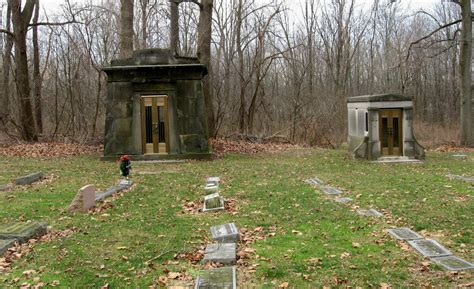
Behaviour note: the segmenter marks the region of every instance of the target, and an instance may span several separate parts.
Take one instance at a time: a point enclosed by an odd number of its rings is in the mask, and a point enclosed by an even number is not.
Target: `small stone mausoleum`
[[[379,95],[371,95],[350,97],[347,101],[348,115],[348,141],[349,151],[355,158],[373,160],[377,160],[381,158],[388,157],[415,159],[424,159],[424,148],[414,139],[412,122],[413,118],[413,100],[409,97],[397,94],[381,94]]]
[[[202,88],[202,79],[207,73],[206,67],[198,62],[197,58],[177,56],[168,49],[148,49],[135,51],[132,58],[111,61],[111,66],[103,69],[108,75],[107,86],[104,159],[116,159],[119,155],[128,154],[134,159],[168,159],[191,158],[206,158],[210,156],[208,141],[207,121]]]

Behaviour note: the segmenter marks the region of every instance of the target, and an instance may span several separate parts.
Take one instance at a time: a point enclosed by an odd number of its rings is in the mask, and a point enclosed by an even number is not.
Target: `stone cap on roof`
[[[391,93],[388,93],[384,94],[366,95],[350,97],[347,100],[348,103],[363,102],[378,102],[399,101],[412,101],[411,97],[399,94]]]
[[[186,57],[182,56],[174,55],[170,49],[150,48],[152,49],[148,49],[134,50],[131,58],[121,59],[112,60],[111,65],[112,67],[117,66],[131,66],[154,65],[162,65],[185,64],[199,64],[198,57]]]

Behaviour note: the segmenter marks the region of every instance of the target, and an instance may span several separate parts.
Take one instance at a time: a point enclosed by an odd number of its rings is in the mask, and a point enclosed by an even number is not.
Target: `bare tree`
[[[120,8],[120,58],[128,58],[132,56],[133,48],[134,30],[133,32],[134,10],[134,0],[120,0],[121,5]]]

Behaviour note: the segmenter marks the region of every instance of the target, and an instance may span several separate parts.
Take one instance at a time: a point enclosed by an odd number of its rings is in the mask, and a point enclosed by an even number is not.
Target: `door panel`
[[[142,145],[144,154],[168,154],[168,131],[167,96],[142,96],[141,100],[142,126]]]
[[[380,134],[381,152],[382,156],[388,155],[401,156],[403,151],[402,144],[403,144],[402,137],[402,109],[381,109],[379,113],[380,127]]]

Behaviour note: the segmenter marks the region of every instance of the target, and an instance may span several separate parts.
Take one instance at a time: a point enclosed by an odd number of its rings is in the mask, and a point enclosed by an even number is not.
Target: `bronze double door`
[[[379,132],[381,147],[381,152],[382,156],[401,156],[403,153],[403,145],[402,118],[402,109],[380,109],[379,114],[379,126],[380,130]]]
[[[150,95],[141,97],[141,119],[142,141],[143,154],[168,154],[169,150],[168,131],[168,100],[166,95]]]

